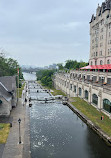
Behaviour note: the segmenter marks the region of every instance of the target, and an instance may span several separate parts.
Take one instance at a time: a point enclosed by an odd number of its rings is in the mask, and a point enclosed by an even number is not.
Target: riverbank
[[[107,145],[111,147],[111,137],[109,137],[104,131],[103,132],[101,128],[94,123],[88,118],[86,117],[88,116],[86,116],[82,113],[75,107],[69,102],[68,101],[67,105],[70,109],[80,117],[91,129],[97,133],[100,137],[101,138],[105,141]]]

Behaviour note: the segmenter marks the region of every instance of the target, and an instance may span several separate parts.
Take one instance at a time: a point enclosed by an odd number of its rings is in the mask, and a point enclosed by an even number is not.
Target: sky
[[[90,26],[89,24],[91,17],[91,15],[96,13],[96,7],[104,1],[100,0],[80,0],[82,1],[76,0],[0,0],[0,51],[4,50],[6,56],[11,57],[17,60],[20,65],[34,65],[40,67],[48,65],[55,63],[62,63],[69,59],[88,62],[89,58],[90,46],[90,39],[89,30]]]

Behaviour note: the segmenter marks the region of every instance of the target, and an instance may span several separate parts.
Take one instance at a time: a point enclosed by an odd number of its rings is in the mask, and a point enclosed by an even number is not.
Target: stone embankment
[[[79,118],[80,118],[92,129],[107,143],[107,145],[111,147],[111,137],[110,137],[106,134],[97,126],[93,123],[91,122],[93,121],[91,121],[85,116],[76,108],[69,102],[67,102],[67,106],[75,113],[76,113]]]

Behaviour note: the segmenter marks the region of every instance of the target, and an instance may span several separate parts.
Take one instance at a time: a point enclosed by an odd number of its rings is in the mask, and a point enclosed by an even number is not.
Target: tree
[[[23,79],[23,75],[20,67],[17,61],[11,58],[5,58],[5,56],[4,55],[0,53],[0,77],[3,76],[11,76],[18,75],[17,72],[18,67],[19,69],[19,79]],[[20,84],[21,86],[21,83]]]
[[[57,65],[59,70],[63,70],[64,68],[62,63],[58,63]]]

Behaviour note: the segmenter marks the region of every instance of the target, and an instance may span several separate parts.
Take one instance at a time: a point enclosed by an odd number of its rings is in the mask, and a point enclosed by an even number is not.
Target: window
[[[110,52],[110,51],[108,48],[108,56]]]
[[[88,99],[88,92],[89,91],[85,90],[85,99],[89,100]]]
[[[107,64],[110,64],[110,60],[107,60]]]
[[[102,56],[102,51],[100,51],[100,56]]]
[[[91,65],[93,65],[93,62],[91,60]]]
[[[96,51],[96,56],[98,56],[98,53]]]
[[[111,103],[108,99],[104,99],[103,102],[103,109],[110,113],[111,113]]]
[[[95,103],[93,104],[98,105],[98,96],[95,94],[93,94],[92,97],[92,103]]]
[[[111,27],[111,23],[109,23],[109,30]]]
[[[81,96],[82,91],[80,87],[79,90],[79,96]]]
[[[103,61],[101,59],[100,61],[100,65],[103,65]]]
[[[76,94],[76,86],[74,86],[74,91]]]
[[[100,43],[100,47],[102,47],[103,43]]]
[[[97,65],[97,61],[95,61],[95,65]]]
[[[103,32],[103,28],[102,27],[101,32]]]

